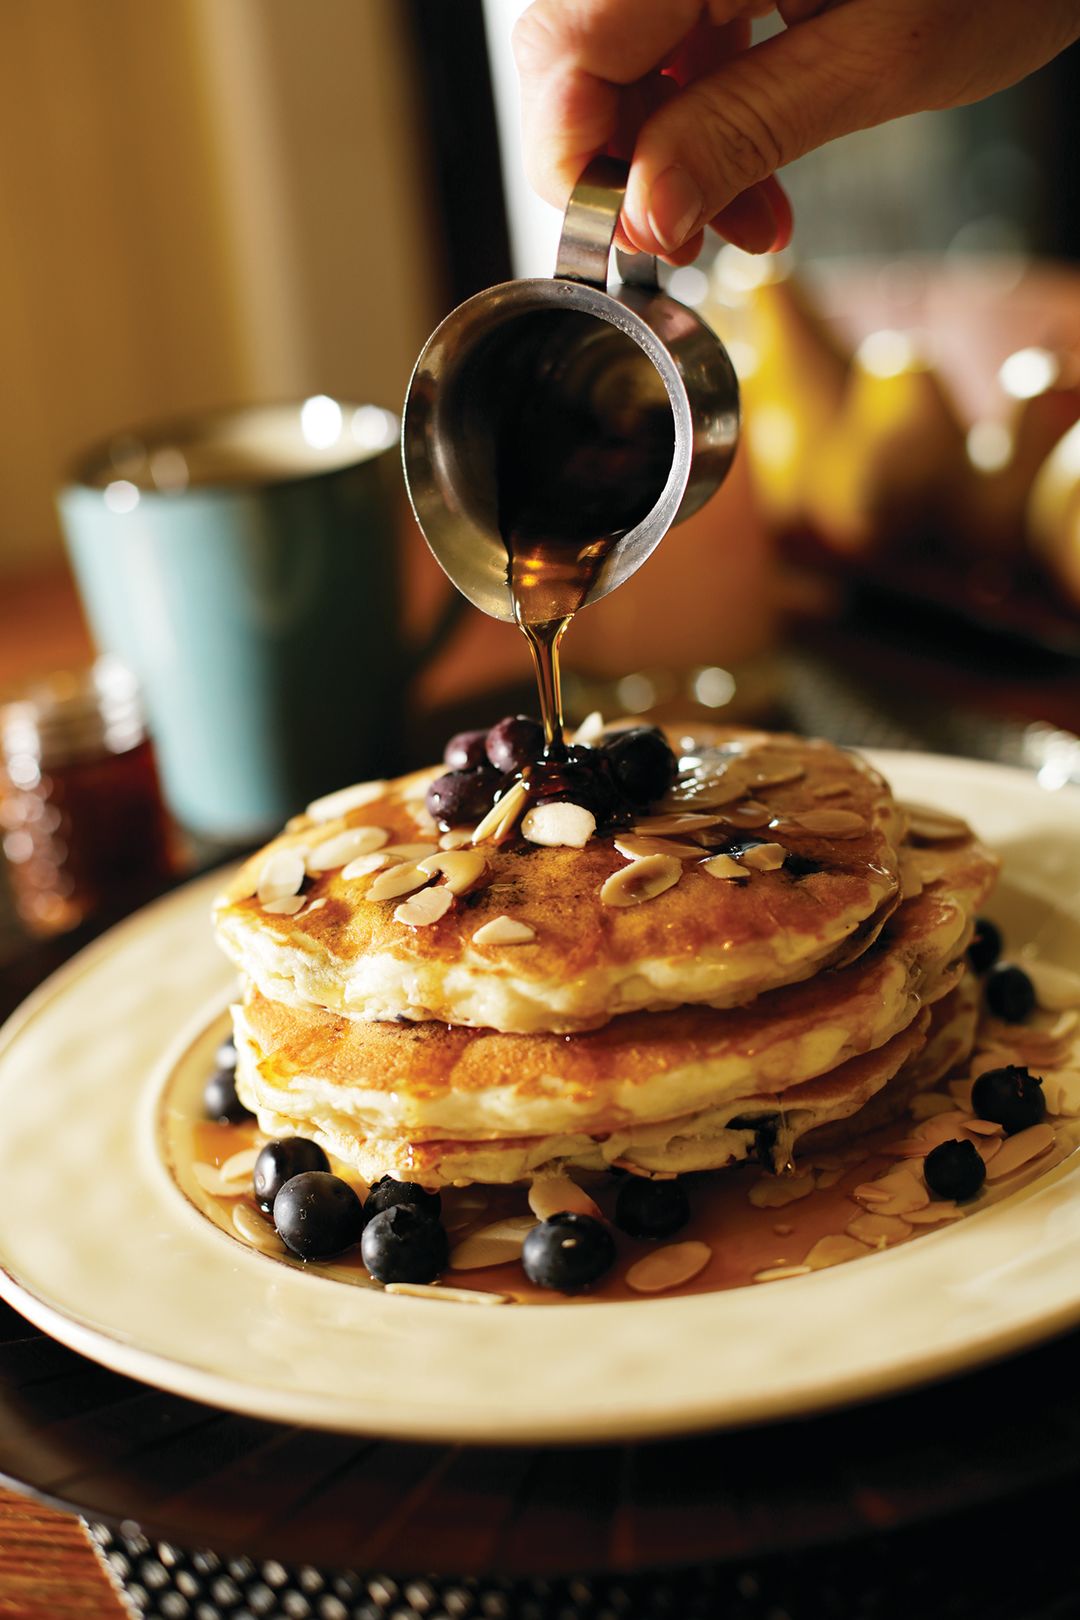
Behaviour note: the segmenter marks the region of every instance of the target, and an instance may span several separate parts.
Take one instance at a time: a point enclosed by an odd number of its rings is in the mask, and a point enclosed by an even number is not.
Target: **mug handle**
[[[612,242],[625,192],[630,165],[619,159],[600,154],[589,162],[575,185],[565,212],[554,274],[555,278],[588,284],[606,291]],[[656,257],[641,253],[628,254],[620,249],[615,256],[621,282],[653,289],[658,287]]]

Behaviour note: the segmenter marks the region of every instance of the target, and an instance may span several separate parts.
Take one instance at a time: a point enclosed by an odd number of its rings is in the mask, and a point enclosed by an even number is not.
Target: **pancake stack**
[[[243,999],[234,1011],[238,1094],[269,1134],[311,1137],[370,1182],[384,1175],[428,1186],[521,1182],[562,1170],[617,1168],[653,1177],[720,1168],[753,1157],[784,1171],[812,1132],[816,1144],[880,1124],[969,1053],[976,1005],[964,976],[975,911],[992,885],[997,864],[956,817],[900,805],[867,763],[822,741],[714,728],[705,735],[667,734],[680,763],[673,785],[619,830],[587,834],[593,817],[550,802],[531,822],[516,793],[503,792],[504,813],[446,830],[430,814],[428,790],[443,766],[392,781],[360,784],[317,802],[239,871],[215,904],[216,937],[242,974]]]

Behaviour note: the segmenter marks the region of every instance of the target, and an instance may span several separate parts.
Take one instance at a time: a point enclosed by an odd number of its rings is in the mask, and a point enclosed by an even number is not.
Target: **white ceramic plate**
[[[200,881],[133,917],[47,982],[0,1036],[0,1294],[46,1332],[109,1367],[180,1394],[280,1421],[427,1440],[537,1443],[573,1440],[618,1440],[782,1417],[887,1393],[1008,1353],[1080,1321],[1080,1154],[992,1209],[891,1252],[778,1284],[677,1299],[486,1308],[389,1296],[278,1265],[224,1236],[185,1202],[158,1160],[154,1125],[159,1090],[183,1054],[197,1048],[232,991],[231,974],[212,943],[207,918],[214,879]],[[1005,875],[990,909],[1014,946],[1033,938],[1051,959],[1080,964],[1080,791],[1043,791],[1032,777],[1003,768],[924,755],[876,755],[898,793],[964,814],[1005,857]]]

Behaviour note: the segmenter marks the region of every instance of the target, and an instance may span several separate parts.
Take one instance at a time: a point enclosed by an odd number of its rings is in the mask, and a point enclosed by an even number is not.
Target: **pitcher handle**
[[[555,270],[555,278],[588,284],[606,291],[612,242],[625,192],[630,167],[623,161],[603,154],[592,159],[581,174],[572,192],[564,217]],[[643,253],[627,254],[620,250],[617,255],[618,269],[623,282],[645,287],[658,287],[656,258]]]

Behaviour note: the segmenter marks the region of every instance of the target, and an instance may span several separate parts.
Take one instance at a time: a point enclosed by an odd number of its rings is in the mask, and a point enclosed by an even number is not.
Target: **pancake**
[[[853,1056],[881,1046],[911,1023],[922,1005],[948,993],[969,938],[972,914],[992,883],[996,863],[972,839],[949,851],[909,851],[908,874],[932,870],[933,881],[901,906],[878,943],[850,967],[763,995],[748,1007],[724,1011],[690,1006],[667,1012],[630,1014],[572,1039],[551,1034],[523,1036],[440,1025],[364,1023],[271,1001],[253,988],[235,1015],[242,1053],[238,1077],[252,1107],[293,1121],[294,1131],[315,1122],[340,1134],[400,1136],[415,1142],[432,1137],[605,1131],[664,1120],[735,1097],[778,1091],[820,1075]]]
[[[626,1127],[596,1136],[581,1133],[535,1136],[520,1135],[480,1140],[433,1139],[422,1142],[341,1134],[329,1120],[306,1130],[330,1152],[370,1182],[385,1174],[434,1188],[453,1185],[513,1183],[565,1170],[605,1170],[614,1166],[646,1174],[669,1175],[724,1168],[755,1155],[781,1170],[793,1161],[804,1138],[824,1147],[823,1128],[839,1121],[849,1121],[853,1134],[862,1134],[861,1111],[887,1089],[895,1088],[895,1103],[873,1123],[901,1114],[914,1089],[934,1083],[965,1053],[955,1035],[960,1016],[950,997],[941,1004],[944,1011],[934,1029],[935,1008],[924,1008],[907,1028],[878,1049],[853,1058],[823,1076],[774,1096],[755,1094],[670,1120]],[[260,1125],[276,1134],[289,1133],[292,1121],[260,1111]],[[975,1017],[968,1017],[966,1050],[970,1050]]]
[[[725,1010],[689,1006],[665,1013],[635,1013],[571,1038],[550,1034],[525,1036],[436,1025],[366,1023],[271,1002],[253,987],[235,1012],[238,1092],[267,1132],[311,1136],[367,1176],[387,1174],[432,1182],[520,1179],[551,1163],[597,1168],[624,1157],[645,1170],[710,1168],[747,1154],[762,1116],[783,1112],[782,1148],[823,1122],[853,1114],[916,1055],[930,1005],[948,996],[962,977],[973,912],[992,883],[997,863],[971,838],[947,849],[906,850],[903,869],[911,892],[877,943],[852,966],[764,994],[747,1008]],[[739,1131],[730,1122],[746,1118],[752,1122]]]
[[[521,1034],[587,1031],[625,1013],[695,1004],[728,1009],[868,950],[900,899],[899,854],[905,819],[879,775],[858,758],[823,742],[716,728],[690,738],[672,738],[685,763],[673,792],[640,821],[640,831],[677,855],[676,882],[642,903],[616,906],[600,893],[608,879],[631,864],[611,836],[592,838],[581,848],[542,848],[515,835],[502,844],[483,842],[483,876],[430,926],[412,926],[394,917],[400,900],[369,897],[381,873],[346,877],[341,868],[320,871],[319,847],[350,829],[368,828],[387,835],[386,851],[439,838],[422,798],[437,768],[321,804],[246,863],[214,905],[217,938],[228,955],[267,999],[297,1008],[326,1008],[354,1021],[427,1020]],[[309,872],[294,916],[268,912],[255,893],[268,862],[291,852],[303,854]],[[748,837],[779,843],[790,857],[780,869],[742,872],[737,881],[714,875],[702,863],[712,852]],[[530,931],[526,944],[481,944],[473,938],[483,926],[503,916]]]

